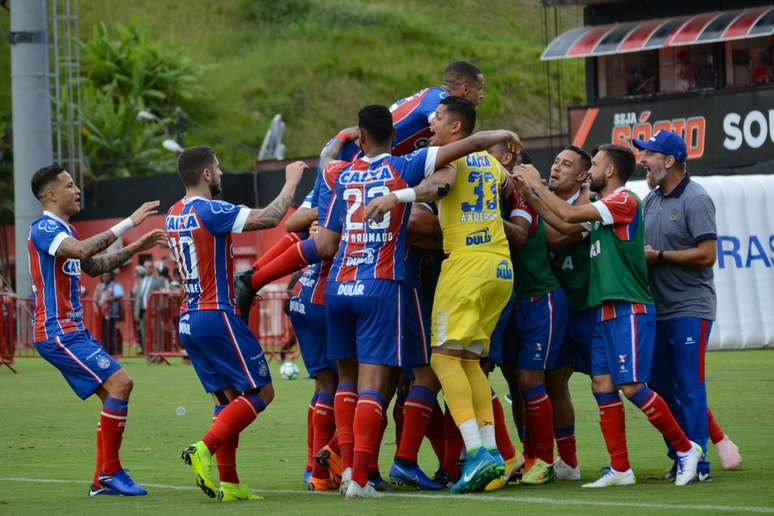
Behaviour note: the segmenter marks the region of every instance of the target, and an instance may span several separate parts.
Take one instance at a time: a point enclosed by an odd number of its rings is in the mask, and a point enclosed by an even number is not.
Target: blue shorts
[[[339,283],[330,281],[326,287],[327,335],[327,355],[330,360],[339,360],[355,357],[361,363],[390,366],[403,366],[402,346],[404,299],[401,291],[405,288],[400,282],[387,280],[372,280],[367,282],[361,281]]]
[[[615,385],[619,385],[631,383],[644,383],[649,381],[654,346],[655,332],[655,309],[646,313],[622,315],[614,319],[596,322],[592,341],[591,372],[593,376],[610,374]]]
[[[335,368],[326,355],[326,340],[327,326],[326,313],[324,305],[314,304],[297,296],[290,299],[289,315],[298,340],[301,354],[306,368],[310,377],[314,377],[316,372],[329,368]]]
[[[589,375],[591,374],[591,345],[594,332],[596,311],[593,307],[577,312],[569,312],[569,315],[564,338],[561,345],[555,368],[559,369],[569,366],[573,366],[574,370]]]
[[[563,289],[559,288],[536,298],[517,298],[518,309],[515,313],[515,329],[519,339],[519,343],[517,367],[522,370],[539,371],[549,371],[554,369],[564,335],[567,321],[568,309],[567,300]]]
[[[516,359],[513,323],[514,325],[514,316],[513,312],[515,308],[516,299],[514,290],[508,303],[501,313],[494,331],[490,339],[490,346],[489,355],[484,359],[490,363],[498,366],[502,366],[503,362],[510,363],[515,363]]]
[[[430,349],[431,303],[427,303],[422,297],[417,288],[403,285],[401,289],[403,297],[403,333],[402,354],[403,366],[409,368],[429,365],[430,359]]]
[[[123,367],[107,353],[99,342],[92,338],[88,331],[78,331],[64,334],[49,340],[36,342],[35,347],[40,355],[60,371],[74,392],[82,399],[86,399],[96,391],[109,377]]]
[[[200,310],[188,312],[179,318],[179,331],[181,344],[187,352],[193,366],[206,392],[211,393],[230,387],[242,392],[258,389],[272,382],[267,362],[261,347],[256,338],[240,317],[220,310]]]

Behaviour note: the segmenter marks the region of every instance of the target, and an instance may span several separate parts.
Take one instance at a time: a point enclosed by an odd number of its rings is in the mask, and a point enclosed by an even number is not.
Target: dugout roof
[[[768,6],[726,11],[717,11],[692,15],[631,22],[580,27],[564,32],[553,40],[540,56],[543,61],[571,58],[582,58],[658,49],[666,47],[673,47],[767,36],[774,34],[774,6]]]

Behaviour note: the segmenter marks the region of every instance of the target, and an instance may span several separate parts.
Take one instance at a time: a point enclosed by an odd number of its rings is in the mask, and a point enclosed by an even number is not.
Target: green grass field
[[[580,488],[581,481],[526,488],[513,485],[493,495],[450,496],[445,494],[428,496],[410,490],[376,501],[347,501],[337,496],[305,492],[301,478],[305,458],[306,406],[313,387],[312,381],[276,381],[277,400],[241,437],[239,455],[241,479],[266,497],[264,501],[222,505],[208,498],[194,487],[189,469],[180,462],[180,449],[203,434],[210,418],[211,401],[203,394],[192,369],[173,362],[172,366],[147,366],[138,359],[124,361],[135,382],[121,460],[138,481],[145,483],[151,493],[145,498],[87,497],[86,493],[93,466],[93,432],[99,412],[96,401],[79,402],[56,371],[41,359],[22,359],[17,363],[19,375],[0,369],[0,515],[62,514],[188,514],[231,513],[362,514],[481,514],[498,513],[541,514],[551,511],[604,514],[705,514],[774,513],[771,457],[774,452],[774,403],[772,399],[774,351],[746,351],[707,354],[710,402],[718,420],[742,451],[744,463],[740,471],[722,471],[712,448],[713,482],[679,488],[658,478],[668,465],[661,439],[637,410],[627,404],[630,455],[639,482],[638,486],[589,492]],[[598,427],[596,409],[585,377],[576,374],[572,380],[579,454],[584,480],[593,478],[608,459]],[[386,476],[395,450],[393,426],[389,426],[382,449],[381,470]],[[425,444],[420,459],[426,471],[432,472],[436,466],[430,447]],[[504,393],[504,382],[497,371],[494,375],[495,389]],[[184,417],[175,414],[178,406],[187,408]]]

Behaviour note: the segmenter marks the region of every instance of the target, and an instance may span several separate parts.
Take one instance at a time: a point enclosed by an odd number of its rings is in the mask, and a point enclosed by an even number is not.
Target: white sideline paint
[[[385,497],[439,499],[452,501],[457,500],[490,501],[542,505],[554,505],[631,508],[677,510],[714,511],[774,514],[774,507],[752,506],[738,506],[703,504],[670,504],[600,501],[580,499],[517,496],[479,495],[472,494],[452,495],[408,493],[385,493]],[[15,482],[62,484],[76,484],[87,485],[90,481],[55,479],[43,479],[23,477],[0,477],[0,481]],[[298,489],[252,489],[254,493],[285,494],[306,494],[318,496],[340,496],[337,492],[321,493]],[[198,487],[150,483],[142,483],[145,487],[161,489],[192,491],[199,491]]]

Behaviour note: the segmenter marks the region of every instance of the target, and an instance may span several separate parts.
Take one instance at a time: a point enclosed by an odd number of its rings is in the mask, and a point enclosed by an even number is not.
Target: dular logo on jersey
[[[471,246],[485,244],[491,242],[491,236],[488,227],[484,229],[480,230],[470,233],[466,236],[466,245]]]
[[[363,295],[365,285],[359,281],[352,283],[345,283],[339,284],[337,291],[337,295],[350,296],[359,296]]]
[[[68,258],[62,265],[62,270],[66,275],[70,276],[79,277],[81,274],[81,265],[80,260],[72,258]]]
[[[386,181],[396,178],[390,166],[385,165],[377,168],[358,171],[345,171],[340,174],[338,180],[341,184],[360,183],[364,183],[372,181]]]
[[[511,280],[513,279],[513,273],[510,264],[507,260],[502,260],[497,266],[496,272],[496,276],[498,279]]]
[[[190,230],[199,228],[198,220],[194,213],[178,215],[168,215],[166,218],[165,225],[166,231],[171,231],[173,232]]]
[[[375,254],[373,249],[368,248],[364,248],[364,249],[353,252],[346,257],[345,264],[346,266],[350,266],[369,265],[375,263]]]

